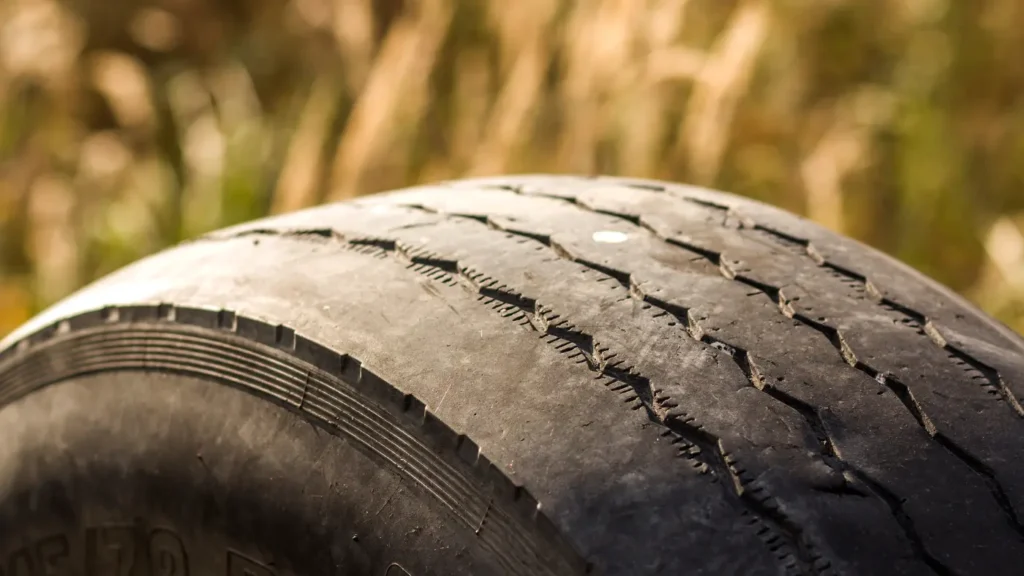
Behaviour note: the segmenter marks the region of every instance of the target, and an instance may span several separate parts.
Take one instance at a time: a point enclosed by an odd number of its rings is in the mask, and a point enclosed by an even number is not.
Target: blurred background
[[[212,229],[259,216],[406,185],[462,176],[513,172],[600,173],[661,178],[722,188],[785,207],[877,247],[955,288],[1020,332],[1024,325],[1024,2],[1013,0],[1,0],[0,5],[0,335],[76,287],[153,251]]]

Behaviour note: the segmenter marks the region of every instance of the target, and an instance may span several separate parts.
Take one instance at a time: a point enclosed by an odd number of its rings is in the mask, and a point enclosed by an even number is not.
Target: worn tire
[[[209,235],[139,262],[87,288],[38,317],[3,342],[0,377],[0,574],[266,575],[661,574],[1019,574],[1024,560],[1024,410],[1024,342],[945,289],[891,259],[777,209],[722,193],[650,181],[531,176],[464,181],[405,190],[254,222]]]

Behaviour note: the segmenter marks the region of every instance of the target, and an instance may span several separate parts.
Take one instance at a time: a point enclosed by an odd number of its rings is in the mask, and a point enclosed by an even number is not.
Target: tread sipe
[[[955,295],[890,258],[780,210],[724,193],[653,181],[525,175],[472,180],[407,189],[252,222],[208,235],[137,263],[83,290],[35,319],[0,344],[0,435],[36,397],[107,373],[172,374],[242,390],[358,449],[431,506],[425,517],[452,526],[466,549],[465,573],[540,574],[1019,575],[1024,549],[1024,341]],[[458,573],[443,551],[415,560],[368,560],[366,574]],[[338,553],[325,549],[299,561],[300,543],[280,543],[272,564],[282,574],[338,564]],[[7,526],[3,509],[20,472],[18,451],[0,452],[0,530]],[[365,539],[346,538],[345,546],[384,547],[390,527],[370,528]],[[225,537],[234,549],[267,545]],[[177,527],[186,548],[190,527]],[[34,451],[58,450],[36,441]]]

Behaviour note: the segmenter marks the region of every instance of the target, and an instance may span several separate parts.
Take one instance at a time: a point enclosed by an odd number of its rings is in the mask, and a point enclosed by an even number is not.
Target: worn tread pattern
[[[681,412],[669,415],[667,411],[675,406],[669,397],[656,395],[648,378],[616,358],[609,348],[596,342],[593,335],[562,318],[560,314],[494,278],[438,253],[393,239],[346,234],[336,229],[301,229],[255,228],[217,236],[220,240],[251,236],[269,236],[295,238],[328,238],[349,247],[368,247],[391,253],[406,264],[409,269],[439,283],[451,286],[461,284],[478,293],[478,301],[502,317],[538,334],[541,339],[562,354],[593,373],[598,383],[620,395],[624,404],[631,410],[644,410],[652,422],[665,426],[661,435],[677,447],[677,455],[691,463],[691,467],[713,482],[722,484],[735,498],[751,532],[758,536],[786,573],[828,573],[829,564],[813,547],[800,539],[800,529],[791,522],[766,495],[756,495],[764,490],[747,484],[743,467],[723,446],[720,439],[704,430],[694,419]],[[673,327],[676,322],[666,317],[666,324]],[[665,314],[653,314],[658,319]]]
[[[475,320],[464,317],[463,297],[507,322],[509,339],[532,333],[566,361],[619,399],[621,418],[640,413],[674,449],[673,473],[703,497],[714,492],[739,521],[730,524],[774,560],[773,574],[1013,574],[1024,553],[1024,528],[1020,523],[1024,485],[1018,462],[1024,443],[1020,430],[1024,348],[1019,339],[929,281],[873,252],[773,208],[717,192],[650,181],[538,176],[482,179],[422,187],[269,219],[215,233],[182,249],[249,240],[294,243],[400,263],[458,317],[446,329],[473,332]],[[736,542],[721,541],[721,550],[659,550],[644,562],[618,563],[577,523],[551,518],[554,525],[581,548],[598,573],[660,573],[674,555],[734,555]],[[544,475],[517,479],[544,503]],[[689,520],[659,518],[649,519],[650,530],[682,528]],[[712,569],[689,560],[695,574]]]
[[[496,190],[567,200],[585,209],[621,218],[663,240],[704,257],[721,275],[765,294],[777,305],[780,313],[822,333],[838,350],[844,360],[856,369],[887,387],[935,442],[979,477],[967,484],[977,486],[979,478],[992,494],[989,507],[994,503],[1004,512],[1014,536],[998,526],[978,538],[980,546],[991,540],[993,533],[1003,532],[1004,540],[1017,547],[1023,533],[1014,505],[989,463],[981,460],[939,430],[909,389],[892,371],[878,370],[857,357],[847,344],[843,329],[830,325],[825,318],[798,312],[784,294],[785,285],[774,277],[774,286],[746,270],[741,260],[730,261],[724,254],[726,245],[732,253],[737,248],[749,248],[751,241],[739,235],[751,231],[764,235],[766,228],[729,212],[730,207],[696,198],[683,199],[710,212],[698,217],[713,228],[701,230],[710,241],[695,240],[691,233],[682,238],[659,232],[657,224],[650,224],[642,213],[622,210],[621,204],[632,204],[645,191],[664,192],[663,188],[644,185],[641,191],[573,183],[572,194],[539,186],[496,184]],[[767,234],[774,244],[784,243],[788,253],[807,257],[831,283],[838,282],[886,310],[904,316],[892,322],[895,327],[912,329],[929,344],[938,344],[952,364],[964,370],[962,380],[969,385],[981,380],[986,396],[1008,405],[1017,414],[1016,401],[995,370],[937,337],[939,332],[925,315],[878,293],[866,277],[816,257],[811,242],[775,232]],[[509,231],[545,242],[560,254],[608,274],[629,286],[631,276],[620,263],[637,263],[644,255],[635,253],[611,267],[607,261],[590,261],[551,239],[561,228],[557,222],[579,223],[585,218],[560,214],[555,208],[499,198],[496,211],[488,214],[485,201],[468,202],[451,194],[431,208],[428,192],[426,203],[420,194],[411,205],[432,210],[445,211],[489,223],[493,227]],[[839,458],[839,469],[848,471],[887,503],[916,551],[936,573],[949,573],[951,569],[928,549],[900,498],[869,475]],[[765,388],[746,349],[708,337],[686,308],[661,305],[661,309],[678,315],[694,337],[731,352],[757,387]],[[821,439],[824,457],[834,461],[838,458],[818,409],[769,385],[769,393],[803,414]],[[663,218],[679,207],[672,205],[674,199],[659,197],[653,202],[657,206],[654,218]],[[956,543],[946,533],[946,542],[930,546],[949,558]],[[991,510],[981,510],[973,501],[962,511],[997,519]],[[946,487],[951,501],[955,501],[962,484],[950,482]],[[968,552],[958,563],[980,569]],[[996,426],[1012,426],[1005,414],[997,414]],[[543,223],[540,227],[528,225],[536,214]],[[928,377],[950,377],[948,371]],[[640,287],[632,285],[634,293],[643,293]],[[949,514],[946,520],[957,518],[960,514]],[[508,211],[508,202],[519,205]],[[658,302],[657,297],[648,297],[647,301]],[[935,520],[933,513],[925,524]]]
[[[816,460],[828,467],[831,478],[815,490],[832,495],[871,496],[885,504],[905,543],[930,571],[941,574],[999,570],[999,558],[978,555],[975,550],[997,543],[1020,551],[1020,524],[1004,490],[989,467],[940,433],[906,385],[890,372],[882,372],[858,359],[847,343],[842,329],[830,325],[827,318],[797,313],[783,291],[786,286],[773,277],[774,284],[757,277],[743,260],[729,260],[724,250],[746,249],[756,254],[779,257],[779,253],[739,234],[749,230],[762,231],[747,219],[734,218],[727,207],[697,199],[683,200],[699,207],[701,212],[688,214],[688,223],[704,224],[703,228],[689,228],[685,237],[667,235],[638,214],[600,206],[601,196],[614,203],[628,203],[642,193],[580,186],[582,197],[546,192],[543,187],[500,186],[474,197],[435,190],[396,195],[386,200],[411,209],[453,214],[479,226],[506,232],[543,244],[559,258],[579,264],[599,274],[598,282],[612,280],[619,283],[629,296],[657,307],[653,317],[670,316],[690,338],[732,358],[751,386],[786,406],[803,419],[807,434],[817,445]],[[957,481],[947,481],[944,487],[950,503],[958,503],[966,487],[991,491],[989,502],[966,501],[935,513],[935,506],[925,506],[918,521],[905,504],[925,485],[909,486],[904,497],[838,453],[822,414],[829,411],[769,383],[748,349],[709,334],[701,325],[709,316],[696,319],[687,305],[673,305],[645,292],[660,289],[637,283],[627,267],[643,261],[644,255],[634,251],[615,261],[593,251],[593,256],[582,252],[571,242],[558,240],[580,227],[584,237],[610,229],[634,237],[639,233],[650,234],[650,240],[684,248],[713,266],[698,272],[706,277],[715,275],[757,291],[743,296],[767,295],[784,319],[793,320],[820,333],[837,351],[839,358],[891,392],[887,414],[892,414],[891,402],[897,400],[946,453],[941,455],[930,445],[930,465],[961,468]],[[804,509],[788,514],[786,509],[798,509],[811,498],[776,478],[787,497],[800,499],[783,507],[766,482],[758,481],[778,464],[767,459],[750,474],[750,459],[725,447],[719,434],[728,434],[728,425],[710,433],[692,408],[680,411],[678,402],[667,392],[671,384],[651,387],[649,378],[638,372],[638,379],[646,384],[637,397],[645,397],[652,416],[674,428],[696,445],[717,447],[724,472],[733,480],[737,495],[788,535],[805,566],[829,572],[834,562],[845,562],[845,568],[876,570],[899,559],[895,549],[890,557],[875,550],[878,566],[858,566],[850,555],[871,545],[844,536],[826,539],[851,549],[820,552],[826,545],[819,540],[835,519],[819,524],[821,514]],[[823,269],[827,282],[841,284],[858,296],[872,292],[865,277],[856,278],[809,258],[813,266]],[[862,504],[855,514],[842,520],[846,526],[861,522],[857,535],[874,540],[883,523]],[[954,521],[969,517],[988,529],[974,531],[975,551],[952,538]],[[906,316],[892,325],[914,329],[930,345],[934,343],[922,327],[906,314],[907,307],[890,305],[888,300],[877,300],[880,307]],[[583,343],[601,353],[593,335],[579,330],[567,320],[566,333],[579,333]],[[633,225],[619,228],[606,220],[587,225],[589,213],[607,215]],[[573,203],[564,209],[535,199],[510,195],[548,196]],[[499,289],[521,300],[521,290],[504,283]],[[672,204],[660,207],[659,216],[681,212]],[[788,237],[786,254],[804,257]],[[500,253],[514,254],[514,243],[505,243]],[[949,356],[956,366],[972,366],[959,357]],[[626,360],[624,374],[636,371],[632,362]],[[962,474],[964,465],[981,478]],[[656,201],[678,204],[678,200],[660,197]],[[465,242],[465,232],[448,234]],[[748,418],[753,406],[737,411]],[[929,533],[922,536],[919,525],[929,526]],[[451,270],[461,265],[449,256]],[[986,388],[987,396],[1006,400]],[[483,238],[469,242],[475,246],[484,245]],[[820,502],[819,510],[837,506]],[[967,370],[968,383],[978,377]],[[908,458],[890,465],[906,466]],[[606,308],[615,302],[614,296],[601,308]],[[879,396],[878,391],[867,388],[869,395]],[[791,467],[804,465],[793,459]],[[784,445],[785,437],[774,440]],[[560,273],[552,268],[547,275]]]
[[[421,290],[452,307],[453,317],[461,318],[467,313],[461,299],[488,315],[493,309],[501,325],[522,327],[505,334],[506,341],[519,334],[545,347],[579,374],[587,389],[608,390],[608,394],[590,392],[594,399],[570,400],[573,414],[525,413],[541,430],[545,421],[556,417],[573,439],[582,437],[572,426],[587,426],[613,416],[618,421],[591,428],[590,436],[611,433],[609,445],[640,445],[621,463],[600,475],[614,492],[595,497],[588,493],[587,458],[611,461],[600,444],[575,445],[570,441],[544,447],[552,454],[541,478],[528,476],[519,456],[512,457],[497,450],[498,461],[508,471],[515,462],[520,484],[537,489],[549,517],[559,530],[585,545],[586,558],[596,565],[595,573],[615,574],[668,573],[716,574],[722,573],[773,574],[803,573],[782,535],[728,497],[729,485],[718,481],[694,458],[693,447],[670,434],[665,435],[653,429],[629,429],[640,419],[632,416],[642,412],[629,386],[606,378],[582,361],[575,345],[538,331],[503,305],[456,282],[440,268],[454,270],[452,266],[425,254],[414,263],[397,249],[394,242],[372,237],[344,239],[332,229],[318,228],[283,231],[261,228],[188,245],[125,270],[90,288],[28,325],[40,327],[47,319],[75,317],[73,310],[89,310],[106,301],[162,301],[165,295],[176,301],[245,307],[258,317],[283,317],[229,290],[197,295],[192,279],[211,287],[241,280],[225,262],[270,251],[286,262],[302,252],[319,253],[318,263],[350,265],[366,270],[386,252],[385,267],[413,271],[403,279],[414,295]],[[246,269],[259,271],[257,302],[262,292],[295,296],[272,283],[287,280],[278,275],[276,260],[247,265]],[[459,427],[483,430],[480,444],[483,454],[496,454],[491,423],[502,421],[491,414],[481,425]],[[174,279],[158,295],[138,292],[137,282],[145,283],[155,272]],[[8,342],[7,354],[31,348],[30,339],[16,334]],[[551,484],[556,461],[569,481],[552,494]],[[309,331],[331,336],[307,322],[309,316],[296,312],[291,321]],[[569,371],[544,385],[553,389],[570,385]],[[548,375],[561,373],[550,359],[536,358]],[[481,317],[471,326],[453,325],[472,334],[488,323]],[[533,452],[536,444],[512,445],[513,453]],[[432,407],[439,411],[448,390],[438,400],[435,394]],[[671,546],[695,540],[704,542],[674,550]],[[705,555],[707,548],[721,549],[729,554]],[[404,380],[404,390],[415,389],[417,382]],[[57,321],[39,332],[45,334],[61,324]],[[611,523],[593,523],[606,516]],[[498,425],[503,439],[508,428]],[[640,542],[632,535],[647,533]],[[179,281],[185,286],[184,292],[175,288]],[[453,417],[446,404],[444,417]],[[336,332],[334,323],[324,327]],[[416,283],[417,275],[428,280]]]
[[[714,204],[698,197],[683,197],[684,201],[722,212],[723,218],[707,217],[723,228],[736,230],[725,240],[714,232],[703,242],[690,236],[681,238],[668,231],[675,223],[652,224],[643,214],[618,211],[602,202],[610,196],[593,190],[574,200],[588,209],[627,219],[645,228],[664,240],[705,256],[724,276],[762,291],[778,305],[781,312],[825,334],[851,365],[883,383],[897,395],[927,432],[985,479],[1019,535],[1024,537],[1024,528],[1017,517],[1020,504],[1019,481],[1009,477],[1015,496],[1011,499],[992,466],[1003,459],[990,451],[984,439],[1014,425],[1013,416],[997,412],[973,425],[989,427],[988,432],[958,440],[937,428],[930,410],[953,415],[963,406],[950,407],[940,400],[927,410],[915,397],[913,390],[904,381],[913,378],[907,367],[893,358],[878,359],[872,352],[882,337],[898,338],[908,346],[923,346],[932,371],[915,375],[924,380],[922,387],[948,379],[978,385],[978,392],[970,399],[983,404],[986,398],[1005,404],[1016,416],[1022,415],[1019,402],[996,369],[945,340],[940,329],[924,314],[890,296],[883,296],[865,275],[827,260],[810,241],[773,230],[722,204]],[[748,238],[759,234],[787,247],[803,246],[795,252],[812,260],[811,274],[823,270],[829,297],[819,301],[816,309],[806,303],[819,295],[799,285],[786,284],[787,275],[794,271],[808,270],[808,264],[801,260],[787,260],[787,253],[767,253],[756,248]],[[864,300],[879,305],[893,326],[858,326],[848,320],[864,307]],[[784,264],[773,270],[762,270],[746,265],[744,259],[730,260],[726,250],[733,254],[754,253]],[[853,349],[849,343],[867,333],[854,331],[858,328],[869,328],[872,332]],[[1007,442],[1017,440],[1015,447],[1024,449],[1024,440],[1005,438]],[[939,354],[927,346],[930,341],[945,353]],[[974,442],[975,448],[964,448]]]

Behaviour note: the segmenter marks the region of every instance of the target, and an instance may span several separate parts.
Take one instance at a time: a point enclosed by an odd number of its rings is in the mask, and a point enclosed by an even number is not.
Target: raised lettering
[[[89,528],[86,532],[86,573],[90,576],[131,576],[136,562],[137,549],[135,531],[132,526],[112,526],[99,528]]]
[[[9,576],[34,576],[34,564],[31,550],[26,547],[16,551],[9,557]]]
[[[188,560],[184,545],[180,537],[169,529],[157,529],[152,532],[150,539],[150,550],[151,572],[152,576],[189,576]]]
[[[233,551],[229,551],[227,567],[228,569],[228,576],[274,576],[274,572],[268,567]]]
[[[70,563],[70,547],[67,537],[63,535],[58,535],[46,538],[38,542],[36,546],[37,555],[42,574],[46,576],[67,576],[73,573]]]
[[[411,576],[411,574],[404,568],[397,563],[391,563],[387,568],[385,572],[384,576]]]

